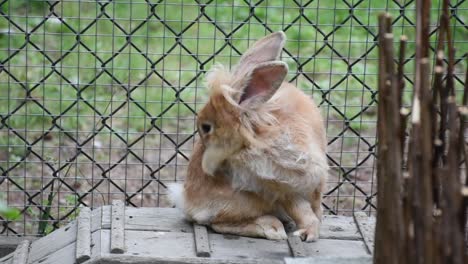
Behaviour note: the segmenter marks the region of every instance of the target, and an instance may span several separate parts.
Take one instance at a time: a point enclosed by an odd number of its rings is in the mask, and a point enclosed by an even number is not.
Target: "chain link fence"
[[[407,65],[412,68],[414,54],[415,16],[415,0],[320,0],[303,1],[269,0],[204,1],[160,0],[65,0],[61,1],[3,0],[0,5],[0,201],[21,212],[17,219],[0,218],[0,235],[42,235],[75,218],[81,206],[96,207],[107,204],[113,199],[122,199],[130,206],[169,206],[166,195],[166,183],[183,180],[194,140],[196,111],[207,101],[203,78],[213,64],[218,63],[233,66],[249,45],[269,32],[283,30],[288,38],[282,58],[290,67],[289,79],[312,96],[320,107],[326,122],[329,145],[330,176],[324,202],[325,210],[332,214],[346,214],[358,210],[372,213],[376,206],[375,170],[377,82],[377,14],[386,10],[392,15],[395,35],[407,34],[409,41]],[[468,3],[464,0],[451,0],[451,17],[456,53],[456,86],[462,88],[468,47],[468,29],[465,23],[468,12]],[[406,101],[410,101],[413,76],[408,74]],[[440,15],[439,2],[433,1],[432,22]],[[431,29],[433,44],[438,26],[434,24]]]

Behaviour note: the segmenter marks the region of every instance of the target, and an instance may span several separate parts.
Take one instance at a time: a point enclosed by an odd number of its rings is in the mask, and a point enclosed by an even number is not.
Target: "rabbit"
[[[220,66],[216,66],[207,76],[207,85],[210,92],[209,102],[198,113],[197,122],[199,137],[195,144],[184,185],[171,185],[169,192],[177,207],[183,210],[187,219],[197,223],[210,226],[215,232],[277,240],[288,238],[282,221],[288,217],[295,221],[297,229],[293,234],[308,242],[315,241],[319,238],[319,231],[322,215],[321,203],[328,172],[326,153],[326,139],[324,123],[319,110],[311,98],[293,85],[284,81],[288,71],[287,64],[279,60],[286,38],[282,31],[271,34],[259,40],[243,55],[235,68],[231,72]]]

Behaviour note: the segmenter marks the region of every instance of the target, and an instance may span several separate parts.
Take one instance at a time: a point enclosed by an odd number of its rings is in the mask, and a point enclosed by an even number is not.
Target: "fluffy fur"
[[[189,165],[184,188],[170,187],[177,205],[183,209],[189,220],[208,225],[218,232],[278,239],[287,238],[283,225],[276,216],[286,214],[295,222],[298,229],[295,234],[307,241],[313,241],[317,239],[322,214],[321,199],[327,176],[326,141],[323,121],[317,108],[311,99],[293,85],[283,82],[288,69],[286,64],[278,60],[285,40],[284,32],[276,32],[258,41],[242,57],[236,68],[231,73],[221,66],[217,66],[207,75],[207,85],[210,91],[210,100],[199,113],[197,120],[201,138],[196,144]]]

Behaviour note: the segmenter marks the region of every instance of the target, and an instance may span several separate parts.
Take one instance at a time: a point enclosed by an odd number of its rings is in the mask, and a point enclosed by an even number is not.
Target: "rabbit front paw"
[[[293,234],[293,235],[298,236],[300,237],[302,241],[309,242],[314,242],[318,240],[319,238],[319,230],[318,225],[314,225],[309,227],[296,230]]]
[[[271,240],[283,240],[287,239],[287,235],[283,227],[278,229],[274,227],[270,226],[271,227],[264,228],[264,230],[265,238]]]
[[[287,234],[281,221],[275,217],[271,216],[263,216],[259,218],[258,218],[256,222],[257,226],[262,229],[265,238],[271,240],[282,240],[287,239]]]

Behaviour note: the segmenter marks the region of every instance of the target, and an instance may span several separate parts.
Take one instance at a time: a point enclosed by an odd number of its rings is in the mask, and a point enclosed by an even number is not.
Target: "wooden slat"
[[[19,264],[27,264],[29,253],[31,241],[25,240],[21,242],[20,243],[14,252],[13,255],[12,263]]]
[[[106,229],[110,229],[111,227],[111,207],[113,206],[104,206],[103,205],[102,210],[101,227],[99,228]]]
[[[88,207],[80,208],[80,212],[77,221],[76,247],[75,256],[77,263],[81,263],[89,259],[91,254],[91,212]]]
[[[167,259],[169,258],[153,257],[149,258],[140,256],[120,255],[102,255],[99,260],[99,264],[105,264],[128,263],[159,263],[182,264],[284,264],[284,261],[281,259],[222,259],[200,258],[179,258],[181,257]]]
[[[355,223],[352,217],[341,216],[325,215],[323,217],[320,229],[320,239],[333,239],[354,240],[360,240],[361,238],[358,231]]]
[[[276,241],[257,238],[244,237],[232,235],[226,235],[211,233],[209,233],[211,251],[211,258],[226,259],[232,259],[255,260],[264,259],[265,263],[291,256],[288,244],[286,240],[282,240]]]
[[[374,248],[375,220],[376,219],[372,217],[368,217],[364,212],[354,212],[354,217],[356,224],[364,242],[366,248],[369,254],[373,254]]]
[[[67,225],[55,231],[50,234],[31,243],[31,246],[29,258],[29,262],[33,262],[50,254],[74,242],[76,238],[77,229],[76,222],[72,222]]]
[[[93,232],[97,230],[103,228],[101,227],[102,223],[102,219],[103,209],[105,207],[111,207],[109,206],[102,206],[104,207],[99,207],[91,211],[91,232]]]
[[[195,224],[193,226],[194,232],[194,236],[195,248],[197,257],[210,257],[211,253],[210,252],[210,247],[208,234],[206,226]]]
[[[76,264],[75,259],[75,253],[76,243],[71,243],[66,246],[55,251],[33,262],[28,262],[28,264]],[[87,263],[89,262],[93,263],[92,261],[88,261]]]
[[[12,264],[13,256],[13,254],[9,254],[9,255],[1,257],[0,258],[0,263],[3,264]]]
[[[359,257],[365,257],[369,255],[364,246],[363,241],[347,240],[325,239],[319,239],[317,242],[303,243],[304,248],[306,249],[308,256],[321,257],[325,257],[330,256],[350,258]]]
[[[29,236],[15,237],[17,236],[0,236],[0,257],[5,256],[13,252],[16,248],[20,242],[26,240],[33,241],[37,240],[37,237]]]
[[[125,207],[123,202],[115,199],[112,203],[111,216],[111,229],[110,252],[112,253],[121,254],[125,252]]]
[[[199,259],[195,253],[195,247],[193,238],[193,234],[189,233],[175,232],[153,232],[143,231],[127,230],[125,235],[126,243],[126,249],[124,255],[147,257],[148,258],[190,258]],[[108,238],[109,236],[109,230],[101,230],[101,255],[110,253],[105,249],[109,248],[110,242]]]
[[[294,257],[306,257],[307,255],[307,254],[303,245],[303,243],[300,238],[301,237],[295,236],[289,236],[287,240],[289,247],[291,251],[291,255]]]
[[[126,207],[125,212],[125,230],[140,230],[174,232],[193,232],[192,224],[185,220],[183,214],[179,209],[171,208],[140,208]],[[322,222],[320,233],[320,238],[331,239],[360,240],[361,238],[354,221],[352,217],[336,216],[324,216]],[[103,207],[102,212],[102,228],[110,228],[110,217],[111,213],[109,208]]]
[[[285,259],[285,264],[311,264],[309,263],[318,264],[371,264],[372,262],[372,257],[354,257],[356,258],[350,257],[343,257],[327,256],[325,257],[317,257],[301,258],[297,259],[289,258]]]
[[[172,231],[179,232],[193,232],[192,224],[184,219],[183,213],[179,209],[171,208],[142,208],[126,207],[125,212],[125,226],[126,230],[137,230],[160,231],[168,232]],[[110,210],[106,211],[103,207],[102,228],[110,228]]]

